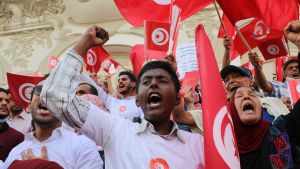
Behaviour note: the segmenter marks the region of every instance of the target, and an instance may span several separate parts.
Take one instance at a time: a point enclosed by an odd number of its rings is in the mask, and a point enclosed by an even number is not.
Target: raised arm
[[[260,88],[265,91],[271,94],[273,90],[273,88],[272,84],[268,82],[266,78],[264,73],[263,72],[262,67],[259,62],[259,58],[256,52],[250,52],[248,53],[249,57],[249,60],[254,67],[255,71],[255,75],[256,81],[257,81]]]
[[[231,37],[225,36],[224,39],[223,44],[225,48],[225,49],[222,62],[222,66],[223,68],[230,65],[230,50],[232,43],[232,42],[230,38]]]
[[[45,81],[41,95],[41,103],[49,109],[56,117],[60,119],[62,118],[66,123],[75,128],[81,128],[87,118],[89,110],[90,104],[79,97],[75,97],[76,89],[80,81],[80,74],[81,68],[83,64],[83,57],[90,48],[99,45],[103,45],[108,39],[108,33],[104,29],[94,26],[87,30],[78,43],[74,46],[72,50],[67,51],[61,63],[50,75]]]

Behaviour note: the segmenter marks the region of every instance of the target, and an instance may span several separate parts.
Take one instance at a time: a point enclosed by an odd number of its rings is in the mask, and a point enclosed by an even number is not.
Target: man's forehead
[[[9,98],[9,95],[8,94],[4,92],[0,92],[0,97],[5,98],[3,97],[8,98]]]
[[[166,71],[165,70],[160,68],[155,68],[157,69],[151,69],[147,71],[143,74],[142,78],[147,77],[170,77],[170,74]]]

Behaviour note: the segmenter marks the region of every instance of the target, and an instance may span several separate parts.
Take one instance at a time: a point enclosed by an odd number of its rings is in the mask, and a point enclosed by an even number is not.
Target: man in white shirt
[[[40,104],[40,99],[39,95],[43,86],[38,86],[33,89],[32,99],[31,103],[30,108],[34,122],[34,126],[35,132],[30,133],[25,136],[25,140],[13,149],[10,153],[4,164],[4,168],[6,168],[15,160],[20,160],[23,153],[29,150],[41,157],[41,148],[46,147],[47,149],[49,161],[54,161],[61,165],[64,169],[99,169],[103,168],[103,162],[100,157],[97,151],[96,145],[91,140],[86,137],[82,135],[78,135],[61,127],[62,122],[50,113],[48,109]]]
[[[31,128],[31,123],[32,119],[31,115],[24,110],[21,106],[15,104],[10,95],[9,109],[9,113],[7,118],[7,122],[9,125],[11,127],[24,134],[26,134],[30,132],[32,127]]]
[[[204,169],[203,144],[203,140],[202,136],[179,130],[177,124],[170,120],[170,115],[175,105],[179,104],[180,100],[179,94],[180,84],[176,74],[168,63],[162,61],[150,62],[143,67],[139,76],[136,89],[137,93],[137,103],[142,109],[144,113],[144,118],[141,123],[134,123],[119,117],[108,114],[77,96],[75,96],[76,88],[80,80],[80,71],[83,64],[83,57],[89,48],[94,46],[104,44],[108,39],[108,33],[100,27],[93,26],[85,33],[81,39],[72,50],[68,51],[58,67],[50,75],[45,82],[41,96],[41,103],[49,108],[51,112],[56,112],[55,116],[59,118],[64,117],[63,120],[70,125],[81,128],[81,132],[96,141],[96,143],[103,146],[105,153],[105,163],[106,167],[112,169],[159,168],[167,168],[178,169],[176,168],[200,169]],[[62,84],[61,77],[65,77]]]
[[[86,74],[82,73],[80,77],[82,82],[90,84],[97,88],[99,96],[99,98],[103,101],[105,106],[108,110],[110,114],[120,116],[131,121],[132,121],[136,118],[141,118],[143,117],[143,113],[141,109],[141,108],[136,105],[136,94],[135,89],[136,83],[136,79],[132,73],[128,71],[122,71],[124,72],[120,72],[119,76],[118,85],[118,92],[122,95],[122,99],[117,98],[109,94],[108,94],[99,86]]]

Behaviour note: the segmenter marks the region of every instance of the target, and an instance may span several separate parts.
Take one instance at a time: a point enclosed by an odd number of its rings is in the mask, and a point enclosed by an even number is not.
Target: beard
[[[19,106],[14,106],[16,105],[10,107],[10,112],[14,114],[15,115],[16,115],[20,114],[23,110],[23,108]]]
[[[34,123],[36,123],[39,127],[44,129],[52,127],[56,125],[60,120],[56,119],[58,118],[53,117],[52,119],[46,120],[41,119],[37,118],[32,117],[34,118],[32,119]]]

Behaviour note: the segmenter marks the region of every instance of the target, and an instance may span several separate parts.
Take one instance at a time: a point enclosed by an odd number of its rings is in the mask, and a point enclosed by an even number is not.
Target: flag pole
[[[250,53],[252,50],[250,46],[245,39],[241,33],[236,25],[234,27],[238,35]]]
[[[222,19],[216,4],[215,0],[213,2],[213,3],[217,12],[218,17],[220,21],[222,27],[224,31],[226,37],[227,36],[228,37],[227,31],[226,30]]]
[[[111,59],[117,63],[126,71],[128,71],[125,67],[113,58],[111,56]]]

